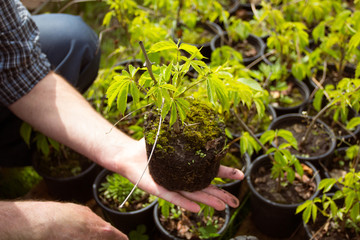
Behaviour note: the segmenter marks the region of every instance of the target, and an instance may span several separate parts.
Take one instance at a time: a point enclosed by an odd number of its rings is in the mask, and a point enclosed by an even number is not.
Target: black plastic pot
[[[101,183],[105,181],[107,175],[111,174],[112,172],[104,168],[98,175],[95,180],[93,184],[92,189],[93,196],[96,202],[100,207],[105,218],[108,221],[115,227],[126,234],[128,234],[131,230],[135,230],[138,225],[146,225],[147,229],[151,229],[154,225],[152,214],[153,214],[153,209],[157,202],[157,200],[154,201],[149,205],[142,209],[130,212],[120,212],[110,208],[104,204],[100,199],[98,195],[99,187],[101,187]]]
[[[353,78],[355,77],[355,73],[356,69],[355,66],[348,64],[347,64],[344,69],[343,77]],[[312,80],[312,76],[311,78],[306,78],[306,83],[311,90],[315,89],[317,87],[316,83]],[[327,67],[327,72],[330,71],[336,71],[336,66],[333,64],[328,64]],[[322,76],[323,72],[322,70],[319,70],[319,74],[317,74]],[[318,77],[316,81],[320,81],[322,79]],[[328,83],[325,82],[323,85],[325,87]]]
[[[156,228],[159,230],[161,237],[160,239],[165,240],[184,240],[182,239],[177,237],[172,234],[165,229],[161,223],[159,219],[160,215],[159,210],[159,206],[157,202],[153,210],[153,216]],[[225,220],[224,224],[221,229],[217,232],[221,236],[226,230],[228,226],[230,219],[230,215],[231,215],[229,206],[227,205],[226,204],[226,208],[223,212]],[[217,237],[213,238],[209,238],[215,240],[216,240],[220,238],[221,237]]]
[[[265,45],[261,38],[256,36],[252,34],[250,34],[247,39],[247,40],[251,46],[255,47],[257,53],[255,56],[246,58],[247,57],[244,57],[242,63],[245,65],[247,65],[251,63],[257,59],[264,55]],[[225,32],[221,35],[219,35],[219,34],[212,39],[211,44],[211,48],[213,52],[216,48],[217,48],[222,46],[221,39],[223,37],[226,39],[228,39],[228,33]],[[238,42],[234,42],[235,45]]]
[[[303,101],[300,103],[294,106],[287,107],[283,106],[279,106],[273,103],[272,102],[272,106],[275,110],[277,114],[277,116],[280,116],[285,114],[294,113],[298,113],[300,108],[304,106],[308,102],[310,94],[309,88],[307,86],[304,82],[298,80],[294,77],[292,75],[286,80],[289,84],[291,81],[294,85],[293,89],[294,88],[297,88],[301,94],[303,98]]]
[[[33,165],[38,174],[43,178],[50,196],[57,200],[84,203],[92,198],[92,191],[91,186],[94,180],[101,169],[101,167],[95,163],[91,163],[91,165],[86,169],[79,174],[75,176],[63,178],[58,178],[50,176],[46,174],[39,169],[35,153],[33,160]]]
[[[253,183],[252,176],[260,167],[264,167],[266,171],[270,171],[271,165],[270,158],[266,155],[262,155],[256,159],[250,166],[250,170],[249,174],[246,178],[251,193],[250,197],[252,220],[257,229],[269,236],[279,238],[286,238],[292,235],[301,223],[302,218],[300,214],[296,215],[296,208],[303,203],[293,204],[282,204],[271,201],[265,198],[257,192]],[[304,163],[311,168],[315,174],[317,170],[309,161]],[[320,182],[320,176],[318,174],[314,177],[317,184],[317,187]],[[317,190],[311,197],[310,199],[315,198],[320,193]]]
[[[335,168],[337,168],[338,167],[333,165],[337,163],[333,163],[333,159],[339,156],[341,157],[345,157],[346,155],[346,151],[348,147],[343,147],[335,149],[335,150],[331,156],[331,157],[324,159],[321,162],[322,169],[322,173],[324,176],[324,178],[332,178],[329,171],[330,171]],[[341,189],[340,188],[337,184],[335,184],[332,189],[333,193],[334,192]],[[343,166],[343,168],[346,172],[345,166]]]
[[[301,161],[313,161],[314,163],[331,156],[336,147],[336,138],[333,132],[329,126],[320,120],[316,120],[316,125],[328,135],[329,139],[329,144],[328,148],[326,152],[321,154],[314,154],[310,156],[305,156],[302,154],[295,154],[297,158]],[[303,124],[305,125],[310,122],[313,118],[314,117],[308,116],[303,115],[296,113],[292,114],[288,114],[278,117],[270,124],[269,129],[273,130],[277,129],[281,129],[285,126],[289,126],[295,124]]]
[[[236,3],[229,11],[230,16],[235,16],[242,19],[242,20],[249,21],[253,19],[254,15],[253,10],[252,12],[251,4],[249,3],[242,3],[239,1],[235,1]],[[257,9],[261,9],[263,7],[259,4],[255,4],[255,8]]]
[[[337,139],[338,145],[339,146],[344,145],[342,146],[347,146],[354,143],[359,139],[358,135],[360,134],[360,125],[359,125],[353,130],[346,133],[348,134],[342,134],[333,130],[334,133]],[[309,105],[313,103],[309,103],[299,108],[299,113],[303,114],[306,111],[307,115],[314,116],[314,113],[308,111],[308,109],[315,111],[312,105]],[[349,119],[360,116],[360,115],[350,108],[349,110],[349,114],[348,115]],[[323,119],[326,124],[327,122],[329,127],[331,127],[331,123],[330,125],[329,123],[330,122]],[[324,100],[324,105],[325,107],[326,103]],[[344,129],[343,132],[347,132]]]
[[[235,196],[239,196],[240,195],[240,191],[243,180],[234,180],[234,181],[227,183],[220,184],[216,184],[216,186],[229,192]],[[242,163],[242,169],[240,169],[244,174],[244,178],[248,175],[249,169],[251,163],[250,158],[250,156],[246,153],[242,156],[240,156],[240,150],[239,148],[239,152],[235,155],[239,158]]]
[[[213,22],[207,21],[205,22],[198,22],[196,25],[196,27],[201,27],[205,30],[210,32],[214,34],[214,37],[219,34],[223,34],[223,31],[219,25]],[[200,53],[207,58],[202,60],[205,62],[210,62],[211,58],[212,48],[211,50],[210,42],[207,42],[203,44],[190,44],[194,46],[196,46],[199,50],[201,47]],[[173,40],[177,43],[179,39],[179,38],[175,33],[173,29],[172,34],[172,36]],[[180,23],[180,25],[186,27],[185,25]],[[183,42],[182,39],[181,42]],[[191,43],[186,43],[189,44]]]

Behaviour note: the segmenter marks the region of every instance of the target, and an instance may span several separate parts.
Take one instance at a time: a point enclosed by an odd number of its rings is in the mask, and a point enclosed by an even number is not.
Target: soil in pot
[[[286,186],[281,187],[280,191],[277,190],[278,186],[278,182],[271,177],[271,172],[269,169],[269,165],[260,166],[257,171],[252,173],[251,179],[256,191],[261,195],[267,199],[274,202],[284,204],[295,204],[303,202],[311,197],[315,193],[316,189],[316,183],[313,178],[314,173],[313,170],[304,164],[301,164],[304,170],[304,174],[302,178],[297,174],[293,183]]]
[[[143,208],[151,204],[156,198],[138,188],[135,189],[133,193],[129,199],[121,209],[120,206],[125,199],[133,188],[133,184],[129,182],[130,181],[116,173],[110,173],[106,177],[105,181],[101,183],[101,187],[97,190],[99,191],[98,195],[103,204],[107,206],[112,209],[122,212],[130,212],[138,210]]]
[[[247,65],[251,63],[262,56],[264,53],[265,46],[262,40],[258,37],[254,35],[250,34],[247,39],[242,40],[238,40],[230,39],[228,33],[224,33],[224,34],[214,37],[211,43],[211,48],[213,52],[215,49],[220,47],[226,45],[231,47],[242,55],[243,59],[242,64]]]
[[[224,232],[229,220],[230,216],[230,211],[228,206],[225,211],[214,211],[213,214],[203,214],[206,212],[202,211],[199,215],[199,213],[193,213],[185,210],[177,206],[172,206],[169,213],[169,217],[165,217],[161,213],[160,209],[155,206],[154,213],[155,222],[165,238],[168,239],[185,239],[189,240],[212,239],[217,239],[217,236]]]
[[[345,232],[339,231],[338,230],[331,227],[332,225],[333,227],[335,223],[331,222],[327,222],[327,218],[320,214],[319,214],[314,224],[311,220],[305,227],[305,229],[308,234],[308,237],[314,240],[341,240],[339,239],[346,240],[357,240],[360,238],[356,234],[354,230],[350,230]],[[324,230],[324,226],[329,226],[325,228]],[[318,230],[322,228],[321,232]]]
[[[157,198],[137,188],[121,208],[121,205],[131,191],[134,185],[127,179],[104,168],[98,175],[95,180],[92,187],[92,194],[97,204],[100,208],[106,220],[110,222],[115,227],[127,234],[131,231],[135,229],[140,225],[144,225],[151,230],[154,224],[152,215],[154,206],[157,202]]]
[[[246,106],[238,108],[238,113],[241,118],[252,131],[252,132],[256,134],[260,134],[267,130],[270,124],[276,117],[276,113],[272,106],[268,106],[266,107],[264,116],[258,116],[256,108],[254,104],[249,110]],[[240,136],[242,131],[244,131],[235,117],[229,113],[226,113],[229,115],[224,117],[227,129],[231,132],[233,136]]]
[[[312,128],[306,142],[305,142],[300,146],[296,149],[293,148],[289,149],[291,153],[297,156],[301,160],[312,160],[313,158],[322,157],[332,153],[336,145],[336,139],[333,133],[327,125],[318,119]],[[270,124],[270,129],[282,129],[290,131],[293,135],[297,141],[298,145],[300,145],[312,119],[311,117],[306,117],[299,114],[288,114],[280,117]],[[281,137],[273,143],[278,146],[285,142]]]
[[[225,156],[226,152],[224,149],[226,137],[224,129],[225,127],[224,123],[220,121],[215,111],[206,105],[193,100],[184,123],[178,125],[176,130],[176,123],[169,129],[169,115],[165,118],[162,124],[160,134],[151,160],[149,166],[150,173],[155,181],[169,190],[177,191],[181,190],[190,191],[195,191],[200,190],[208,186],[217,174],[219,169],[221,159]],[[145,136],[147,152],[149,156],[153,146],[159,122],[159,114],[154,110],[145,118]]]
[[[304,171],[303,178],[295,173],[295,179],[292,185],[288,183],[285,185],[286,181],[279,186],[279,183],[274,181],[270,176],[272,165],[268,155],[262,155],[253,161],[250,167],[249,174],[246,179],[251,193],[250,197],[251,209],[251,215],[254,225],[263,233],[271,237],[280,238],[288,238],[294,234],[301,222],[301,215],[295,215],[297,207],[306,200],[315,198],[319,193],[317,189],[320,181],[320,177],[317,173],[316,168],[308,162],[302,164]]]
[[[45,155],[37,154],[35,155],[34,164],[39,172],[41,172],[41,175],[44,175],[55,178],[66,178],[75,176],[79,174],[89,167],[93,162],[84,156],[64,146],[62,146],[59,152],[54,150],[48,157],[43,156]]]
[[[44,179],[48,190],[51,196],[59,200],[81,202],[81,203],[85,202],[91,198],[91,184],[95,178],[100,169],[98,165],[82,155],[64,146],[60,146],[61,151],[51,151],[50,155],[47,157],[36,152],[33,157],[33,164],[35,169]]]
[[[304,105],[308,99],[310,94],[308,87],[304,83],[299,81],[292,77],[290,77],[285,81],[277,82],[269,86],[270,103],[275,109],[278,115],[281,115],[287,113],[294,113],[298,112],[300,107]]]
[[[325,177],[339,179],[337,178],[343,177],[347,174],[356,162],[352,159],[351,159],[347,156],[346,151],[349,147],[343,147],[335,150],[333,154],[330,158],[324,159],[321,163],[321,164],[324,169],[324,173]],[[356,171],[360,170],[360,163],[357,163]],[[337,184],[336,186],[335,184],[336,188],[338,188]]]
[[[359,234],[356,234],[355,229],[351,227],[344,227],[344,230],[341,230],[341,227],[339,226],[339,222],[337,223],[332,219],[327,218],[323,214],[319,213],[316,218],[316,220],[314,223],[311,219],[307,224],[304,224],[304,229],[306,233],[308,238],[314,240],[340,240],[338,239],[347,240],[359,240]],[[334,201],[338,208],[339,207],[343,206],[343,199],[338,199]],[[330,197],[334,197],[334,193],[327,193],[326,195]],[[329,215],[330,208],[328,208],[327,212]],[[322,206],[317,206],[320,208]]]
[[[339,120],[334,120],[335,109],[330,109],[320,116],[320,119],[332,129],[334,133],[337,138],[339,143],[343,142],[344,143],[350,144],[357,140],[357,135],[360,131],[360,125],[358,126],[354,129],[346,129],[346,126],[349,120],[356,115],[355,111],[351,109],[349,109],[348,115],[348,119],[346,119],[344,123],[340,118],[339,116]],[[314,116],[318,113],[314,108],[312,104],[307,104],[307,105],[300,109],[300,114],[302,111],[306,111],[309,116]]]
[[[326,76],[324,81],[322,85],[324,87],[329,84],[336,86],[339,81],[343,78],[354,78],[355,76],[355,69],[354,67],[350,65],[346,65],[342,74],[339,74],[334,64],[329,64],[327,67],[326,72]],[[323,73],[323,70],[318,70],[315,75],[317,81],[321,81]],[[316,86],[315,81],[311,80],[309,81],[312,87],[315,88]]]

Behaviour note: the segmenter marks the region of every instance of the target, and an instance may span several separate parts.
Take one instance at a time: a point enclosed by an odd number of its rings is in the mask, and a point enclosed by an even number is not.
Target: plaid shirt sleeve
[[[0,105],[8,106],[13,103],[26,94],[42,79],[50,72],[50,64],[45,55],[41,51],[39,41],[39,31],[25,7],[21,4],[19,0],[0,0]]]

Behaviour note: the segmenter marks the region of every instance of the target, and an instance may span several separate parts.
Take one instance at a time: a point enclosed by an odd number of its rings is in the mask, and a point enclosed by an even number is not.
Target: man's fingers
[[[244,178],[244,173],[238,169],[225,166],[221,165],[219,169],[218,176],[218,177],[223,178],[227,178],[237,180],[243,180]]]
[[[234,208],[238,207],[239,203],[239,202],[238,198],[226,191],[222,189],[220,189],[212,185],[209,186],[201,191],[205,192],[210,195],[215,196],[225,203]]]
[[[226,208],[226,204],[219,198],[220,197],[213,194],[209,194],[213,191],[206,191],[204,188],[203,190],[194,192],[189,192],[183,191],[179,192],[182,193],[180,194],[191,200],[203,203],[212,207],[220,211],[225,209]],[[205,188],[208,189],[209,187]]]

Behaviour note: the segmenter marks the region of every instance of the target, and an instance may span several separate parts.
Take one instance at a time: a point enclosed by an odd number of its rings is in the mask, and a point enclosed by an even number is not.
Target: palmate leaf
[[[355,117],[351,119],[348,123],[346,127],[348,129],[353,129],[357,127],[359,124],[360,126],[360,117]]]
[[[297,141],[296,139],[290,131],[282,129],[279,129],[277,132],[277,136],[279,136],[285,139],[293,148],[298,149]]]
[[[131,81],[129,75],[126,71],[122,71],[123,75],[115,76],[113,81],[109,87],[106,93],[108,98],[108,109],[109,111],[115,99],[117,98],[117,106],[120,111],[123,114],[125,112],[127,100],[127,96],[129,91],[129,85]],[[128,74],[123,74],[126,72]]]
[[[169,41],[164,41],[158,42],[152,45],[148,53],[153,53],[162,51],[171,50],[177,50],[178,48],[177,44],[176,44],[171,40],[167,40]]]
[[[192,45],[184,43],[181,43],[180,47],[178,48],[181,50],[183,50],[190,54],[190,55],[194,57],[191,58],[203,59],[205,58],[200,52],[198,48]]]
[[[217,99],[219,100],[221,104],[225,109],[229,109],[229,104],[228,93],[226,89],[225,84],[219,79],[215,77],[211,77],[213,78],[207,78],[206,82],[207,86],[207,93],[209,101],[214,104]]]

